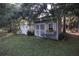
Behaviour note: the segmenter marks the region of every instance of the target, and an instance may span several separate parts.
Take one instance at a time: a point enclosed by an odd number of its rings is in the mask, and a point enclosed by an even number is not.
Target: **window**
[[[53,29],[56,30],[57,28],[57,24],[55,23],[53,23]]]
[[[53,24],[51,23],[50,22],[48,32],[53,32]]]
[[[36,25],[36,29],[39,29],[39,25]]]
[[[41,24],[40,27],[41,30],[44,30],[45,26],[44,28],[44,24]]]
[[[36,35],[39,35],[39,31],[36,31]]]
[[[49,29],[53,29],[53,24],[51,22],[49,25]]]
[[[40,35],[42,36],[46,33],[44,31],[40,31]]]

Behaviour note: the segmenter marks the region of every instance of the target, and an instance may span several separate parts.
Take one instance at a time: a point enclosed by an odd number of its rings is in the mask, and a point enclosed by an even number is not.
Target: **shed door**
[[[37,24],[35,28],[35,35],[38,36],[39,36],[39,24]]]
[[[40,24],[40,27],[39,32],[41,37],[43,37],[45,33],[45,24]]]
[[[45,24],[37,24],[36,26],[36,30],[35,33],[36,31],[36,36],[42,37],[45,32]]]

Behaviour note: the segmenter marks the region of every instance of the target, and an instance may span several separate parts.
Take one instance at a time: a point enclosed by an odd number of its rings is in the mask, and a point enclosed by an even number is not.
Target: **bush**
[[[63,39],[64,40],[68,40],[70,36],[68,33],[62,33],[60,34],[59,35],[59,39],[62,40]]]
[[[65,38],[65,34],[64,33],[60,33],[59,36],[59,40],[61,40]]]
[[[28,31],[27,34],[31,36],[34,35],[34,32]]]

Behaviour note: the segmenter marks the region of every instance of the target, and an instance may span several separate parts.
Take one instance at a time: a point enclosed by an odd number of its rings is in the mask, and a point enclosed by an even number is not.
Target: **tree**
[[[10,31],[13,30],[11,31],[16,30],[16,25],[15,27],[16,23],[18,17],[19,18],[18,14],[20,13],[17,13],[21,10],[19,10],[20,6],[19,8],[17,4],[2,4],[0,6],[1,7],[0,10],[1,8],[0,14],[1,18],[0,16],[0,27],[4,27],[10,28]],[[9,27],[7,27],[7,26],[8,26]]]

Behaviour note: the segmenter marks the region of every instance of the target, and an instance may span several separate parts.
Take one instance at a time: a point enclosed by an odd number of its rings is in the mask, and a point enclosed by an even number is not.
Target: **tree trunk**
[[[66,20],[64,15],[63,20],[63,33],[66,33]]]

